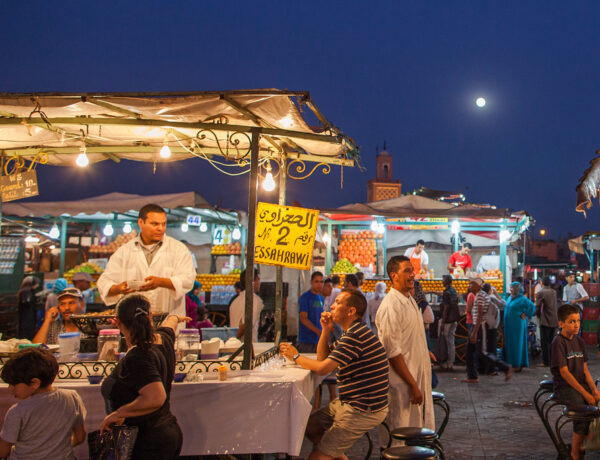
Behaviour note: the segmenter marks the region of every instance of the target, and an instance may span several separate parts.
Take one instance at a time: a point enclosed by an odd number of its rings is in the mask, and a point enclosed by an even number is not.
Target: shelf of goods
[[[442,292],[444,289],[441,279],[421,279],[420,282],[424,291],[433,291]],[[375,284],[380,281],[384,281],[386,283],[388,292],[392,282],[388,279],[366,279],[362,286],[362,291],[366,293],[369,292],[374,292]],[[453,286],[459,294],[463,294],[467,292],[470,283],[469,279],[453,279]],[[485,282],[490,283],[498,292],[502,292],[503,288],[503,282],[502,278],[483,278]],[[345,274],[341,273],[342,274],[337,274],[340,278],[340,285],[343,285]]]
[[[221,274],[198,274],[195,279],[200,282],[202,286],[201,290],[206,292],[210,292],[213,286],[222,285],[228,286],[229,285],[233,285],[240,280],[240,273],[234,273],[225,275]]]
[[[377,261],[377,240],[383,238],[383,235],[369,230],[343,230],[341,234],[338,246],[338,256],[339,260],[346,259],[352,264],[358,264],[363,267],[375,266]]]
[[[234,243],[219,245],[214,245],[211,250],[211,255],[241,255],[242,249],[240,241]]]
[[[105,245],[99,245],[91,244],[89,252],[96,254],[102,254],[106,255],[114,253],[118,248],[133,239],[137,236],[137,232],[134,230],[127,234],[120,234],[116,236],[115,240]]]
[[[72,282],[72,278],[75,273],[80,272],[84,272],[90,274],[96,281],[104,270],[101,267],[94,263],[89,262],[85,262],[76,266],[64,273],[63,277],[70,283]]]

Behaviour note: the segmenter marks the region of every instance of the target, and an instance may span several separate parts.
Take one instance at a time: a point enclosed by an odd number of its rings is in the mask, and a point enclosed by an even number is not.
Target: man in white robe
[[[410,293],[414,280],[414,270],[409,258],[402,256],[393,256],[387,264],[388,275],[392,282],[392,287],[381,303],[376,315],[376,325],[379,332],[379,337],[386,351],[390,366],[390,382],[389,409],[387,424],[391,430],[401,427],[424,427],[435,430],[435,425],[431,383],[431,364],[426,339],[422,315],[420,310]]]
[[[190,252],[184,244],[165,234],[167,218],[164,210],[159,206],[151,204],[140,209],[138,222],[140,229],[139,236],[120,247],[109,259],[106,269],[98,281],[98,289],[102,298],[107,305],[115,304],[122,296],[131,292],[139,291],[148,298],[154,313],[167,313],[185,316],[185,295],[193,286],[196,274]]]

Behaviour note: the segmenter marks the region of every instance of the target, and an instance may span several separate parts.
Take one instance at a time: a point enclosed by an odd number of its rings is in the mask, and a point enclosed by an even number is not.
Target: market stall
[[[514,212],[490,206],[484,207],[471,204],[453,204],[418,196],[408,195],[398,198],[371,203],[346,205],[336,209],[326,209],[321,212],[321,232],[326,235],[327,246],[326,269],[328,273],[364,271],[367,278],[364,291],[372,290],[376,281],[387,278],[385,263],[391,255],[402,254],[419,240],[424,240],[428,249],[433,255],[428,272],[418,275],[425,291],[441,291],[441,276],[447,272],[448,259],[453,252],[457,251],[461,242],[470,242],[473,247],[473,274],[484,278],[502,292],[506,292],[512,266],[517,266],[514,254],[519,248],[511,248],[511,243],[518,244],[521,235],[530,226],[531,218],[524,212]],[[458,292],[465,292],[468,287],[468,278],[455,280],[454,285]],[[334,262],[335,251],[338,260]]]
[[[122,159],[151,162],[157,167],[163,162],[200,158],[220,171],[233,170],[236,175],[249,173],[248,231],[246,258],[247,273],[245,283],[249,290],[254,277],[255,215],[257,204],[257,190],[260,173],[274,186],[273,175],[279,178],[278,204],[286,204],[285,184],[287,179],[305,179],[318,169],[328,175],[332,165],[352,167],[359,155],[355,143],[329,122],[312,101],[308,92],[266,90],[182,93],[77,93],[0,94],[0,146],[5,162],[4,173],[17,183],[24,180],[35,182],[35,177],[29,178],[37,163],[67,166],[90,167],[96,162],[107,160],[118,162]],[[277,289],[276,312],[277,331],[281,331],[282,272],[279,266],[276,276]],[[251,328],[247,328],[244,342],[246,347],[244,367],[250,367]],[[246,322],[250,324],[252,316],[251,299],[248,295],[245,307]],[[28,197],[33,195],[33,187],[27,187]],[[306,167],[307,162],[317,163],[312,169]],[[306,122],[306,114],[316,119]]]

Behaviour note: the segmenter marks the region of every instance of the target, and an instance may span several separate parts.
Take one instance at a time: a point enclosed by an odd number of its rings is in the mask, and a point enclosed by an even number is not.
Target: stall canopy
[[[247,157],[251,143],[251,128],[261,127],[260,156],[274,156],[275,151],[289,154],[291,158],[304,158],[308,154],[331,160],[341,160],[357,155],[355,143],[330,124],[312,102],[308,92],[261,90],[166,94],[162,93],[78,93],[0,94],[0,128],[2,133],[0,148],[6,156],[18,155],[32,158],[40,152],[48,153],[47,163],[57,165],[73,165],[75,157],[85,144],[87,157],[91,163],[104,160],[175,161],[199,156],[209,158],[216,155],[235,160]],[[310,107],[314,122],[323,125],[312,129],[298,108]],[[157,152],[166,142],[173,154],[167,159],[161,158]]]
[[[598,191],[600,187],[600,156],[590,160],[590,167],[584,171],[584,175],[579,179],[579,183],[576,188],[577,198],[576,207],[576,211],[586,214],[586,209],[589,209],[592,205],[592,199],[598,195]],[[600,154],[600,149],[595,153]]]
[[[153,203],[169,210],[172,215],[184,220],[188,214],[198,215],[210,221],[216,221],[233,224],[237,224],[244,214],[238,211],[219,209],[213,206],[198,193],[193,191],[180,193],[153,195],[148,196],[115,192],[74,201],[42,202],[17,202],[5,203],[2,208],[3,214],[9,216],[47,218],[58,217],[69,217],[73,220],[89,221],[94,220],[118,219],[130,220],[137,217],[138,210],[146,204]]]

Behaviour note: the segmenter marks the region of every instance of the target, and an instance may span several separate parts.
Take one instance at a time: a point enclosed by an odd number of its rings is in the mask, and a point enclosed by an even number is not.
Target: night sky
[[[366,181],[375,175],[375,150],[385,142],[394,159],[394,176],[403,182],[403,192],[422,186],[465,193],[469,201],[528,211],[552,238],[600,229],[600,208],[596,202],[586,218],[575,212],[575,185],[600,145],[599,115],[600,111],[600,2],[497,2],[399,1],[379,2],[188,2],[184,1],[93,2],[1,1],[0,91],[194,91],[263,88],[306,90],[329,120],[358,142],[366,171],[344,169],[344,187],[341,191],[339,167],[330,176],[316,175],[313,179],[289,184],[289,198],[309,207],[332,207],[366,200]],[[212,203],[242,209],[247,206],[247,178],[228,179],[200,160],[189,160],[180,164],[162,165],[154,176],[150,164],[102,162],[85,170],[44,166],[39,171],[41,200],[77,199],[113,191],[147,194],[197,190]],[[485,109],[478,109],[473,101],[480,95],[488,99]]]

